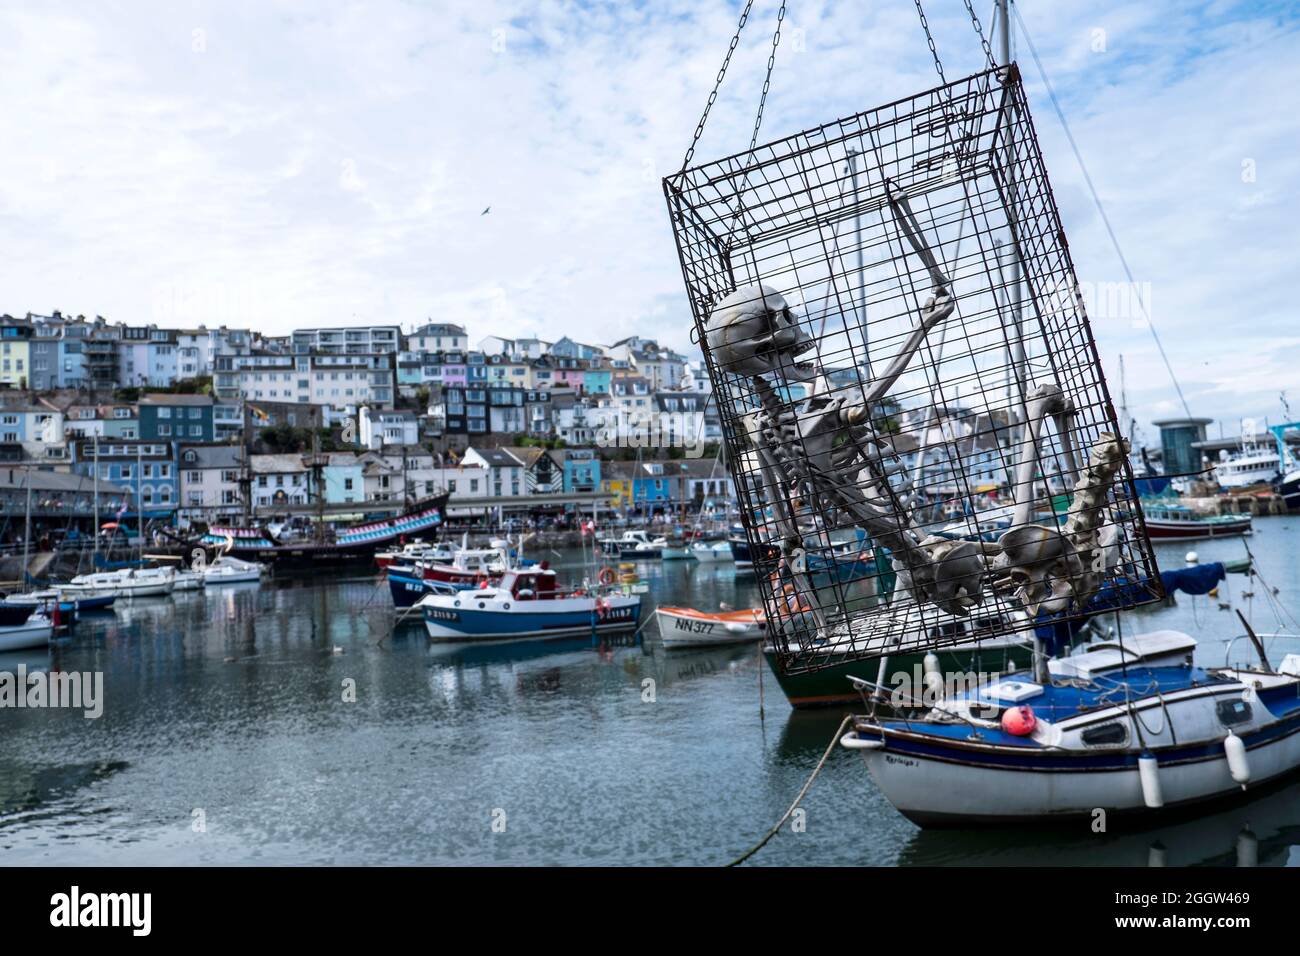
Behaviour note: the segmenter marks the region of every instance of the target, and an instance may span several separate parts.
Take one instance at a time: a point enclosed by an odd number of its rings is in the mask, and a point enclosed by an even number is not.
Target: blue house
[[[145,395],[138,403],[139,425],[139,437],[144,440],[184,441],[190,443],[210,443],[215,441],[214,426],[214,402],[210,395],[195,395],[158,393]]]
[[[554,455],[563,455],[563,488],[566,493],[598,492],[601,487],[601,460],[593,450],[581,449],[577,450],[555,451]]]
[[[672,491],[673,480],[670,475],[665,474],[664,465],[659,462],[644,462],[634,471],[632,483],[632,499],[634,505],[670,504],[673,498]]]
[[[142,508],[146,519],[174,517],[180,498],[178,472],[175,456],[176,445],[168,441],[137,441],[118,439],[103,439],[98,442],[97,457],[95,442],[83,439],[72,443],[74,457],[73,468],[76,473],[93,478],[97,459],[100,479],[129,490],[131,504],[127,513],[122,516],[124,520],[138,518]]]

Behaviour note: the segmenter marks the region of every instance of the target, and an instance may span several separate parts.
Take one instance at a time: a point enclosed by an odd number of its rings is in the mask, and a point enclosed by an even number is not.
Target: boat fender
[[[1138,768],[1144,803],[1149,808],[1156,809],[1164,805],[1159,774],[1159,766],[1156,757],[1148,752],[1143,752],[1138,759]]]
[[[1037,724],[1037,719],[1031,707],[1023,705],[1006,709],[1001,717],[1001,726],[1004,732],[1014,736],[1028,736],[1033,732]]]
[[[851,731],[844,734],[840,739],[840,745],[846,749],[855,750],[863,750],[884,749],[884,739],[868,739],[859,737],[856,732]]]
[[[613,584],[616,579],[616,573],[611,567],[602,567],[598,574],[598,580],[600,584],[608,586]]]
[[[1251,778],[1251,773],[1246,748],[1242,739],[1230,730],[1224,741],[1224,748],[1231,777],[1237,783],[1244,789]]]
[[[932,652],[927,652],[923,660],[923,678],[926,688],[938,699],[942,699],[944,690],[943,675],[941,671],[938,657]]]

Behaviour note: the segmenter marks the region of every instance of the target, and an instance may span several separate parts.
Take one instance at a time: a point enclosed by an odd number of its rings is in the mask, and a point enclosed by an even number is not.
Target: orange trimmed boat
[[[662,606],[655,609],[660,633],[665,648],[701,647],[754,642],[760,641],[766,635],[766,618],[762,609],[750,609],[716,612],[705,612],[694,609]]]

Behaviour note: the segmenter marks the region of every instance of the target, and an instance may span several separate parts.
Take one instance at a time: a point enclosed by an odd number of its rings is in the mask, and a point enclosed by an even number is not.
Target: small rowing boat
[[[665,648],[701,647],[754,642],[761,640],[767,631],[764,612],[760,609],[750,609],[714,612],[706,612],[690,608],[668,607],[661,606],[655,610],[660,633]]]

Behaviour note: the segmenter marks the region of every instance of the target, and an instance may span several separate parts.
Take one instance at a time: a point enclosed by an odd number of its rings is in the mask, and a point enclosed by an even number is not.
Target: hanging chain
[[[990,68],[996,69],[997,63],[990,44],[983,31],[981,23],[974,8],[972,0],[964,0],[966,8],[971,18],[973,26],[978,36],[989,64]]]
[[[694,155],[696,146],[702,134],[711,109],[716,101],[721,84],[733,54],[738,46],[739,40],[753,4],[753,0],[746,0],[739,22],[716,78],[715,84],[709,96],[702,115],[698,123],[690,146],[685,155],[682,166],[683,171],[689,166]],[[771,68],[769,60],[769,78]]]
[[[749,149],[751,156],[756,147],[759,131],[761,124],[766,100],[769,91],[774,64],[775,55],[780,41],[782,25],[786,10],[786,0],[782,0],[777,19],[777,23],[772,42],[772,46],[767,63],[766,72],[755,123]]]
[[[923,29],[925,33],[928,45],[933,58],[936,70],[941,80],[941,85],[947,86],[946,79],[941,61],[936,48],[935,42],[929,27],[927,18],[920,0],[914,0],[916,9]]]

